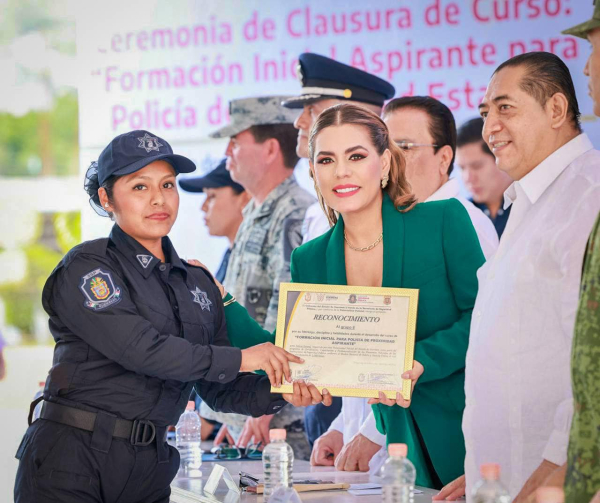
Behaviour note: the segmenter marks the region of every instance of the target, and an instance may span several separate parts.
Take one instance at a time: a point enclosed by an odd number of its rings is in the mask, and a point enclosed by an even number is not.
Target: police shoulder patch
[[[121,290],[114,282],[110,273],[101,269],[96,269],[81,277],[80,289],[84,295],[85,299],[84,305],[88,308],[97,311],[104,309],[121,301]]]

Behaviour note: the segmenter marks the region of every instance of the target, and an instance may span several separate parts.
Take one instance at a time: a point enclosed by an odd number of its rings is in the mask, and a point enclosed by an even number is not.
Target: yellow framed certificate
[[[383,390],[389,398],[395,398],[398,390],[408,400],[411,394],[411,381],[400,378],[402,374],[413,367],[418,298],[419,291],[414,289],[385,288],[291,283],[281,283],[280,288],[276,345],[304,359],[304,364],[290,364],[293,380],[303,379],[312,383],[320,390],[326,388],[334,396],[361,397],[378,397],[378,392]],[[281,388],[271,388],[274,393],[293,393],[293,386],[285,382]]]

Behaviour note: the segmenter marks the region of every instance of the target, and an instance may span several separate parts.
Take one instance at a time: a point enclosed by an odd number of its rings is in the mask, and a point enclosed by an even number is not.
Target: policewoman
[[[179,201],[175,180],[177,174],[194,171],[196,165],[185,157],[174,154],[168,142],[146,131],[133,131],[114,138],[87,172],[85,188],[96,211],[116,221],[109,237],[85,242],[68,251],[46,282],[42,298],[56,346],[43,397],[40,418],[30,425],[15,456],[20,460],[14,494],[16,503],[27,502],[169,502],[170,484],[179,469],[179,453],[165,442],[167,426],[176,424],[194,388],[212,409],[258,416],[275,413],[288,401],[299,406],[323,400],[315,387],[296,382],[293,395],[270,394],[270,385],[289,377],[289,361],[301,360],[268,343],[242,351],[229,345],[221,295],[209,273],[181,260],[167,236],[177,217]],[[267,377],[243,372],[263,369]]]

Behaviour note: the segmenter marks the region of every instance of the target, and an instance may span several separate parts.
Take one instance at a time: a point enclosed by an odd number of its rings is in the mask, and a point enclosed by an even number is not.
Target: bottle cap
[[[500,465],[496,463],[487,463],[481,465],[481,475],[484,479],[489,480],[499,480],[500,476]]]
[[[407,445],[402,443],[396,443],[392,444],[388,444],[388,453],[390,456],[397,457],[406,457],[407,455]]]
[[[536,492],[536,499],[537,503],[564,503],[564,492],[562,488],[558,487],[539,487]]]
[[[271,429],[269,432],[269,437],[271,441],[281,440],[285,440],[287,435],[287,431],[284,429]]]
[[[195,402],[193,401],[188,401],[186,408],[186,411],[192,410],[191,411],[195,410]]]

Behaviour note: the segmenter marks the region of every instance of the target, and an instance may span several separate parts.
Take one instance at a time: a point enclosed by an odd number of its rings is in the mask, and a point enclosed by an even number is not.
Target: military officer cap
[[[172,148],[166,140],[160,138],[145,130],[136,130],[116,136],[99,156],[96,167],[100,186],[112,175],[126,175],[136,172],[152,162],[163,159],[173,166],[177,174],[191,172],[196,169],[195,164],[186,157],[174,154]]]
[[[321,55],[310,53],[302,53],[299,58],[297,73],[302,85],[302,95],[287,99],[283,102],[284,106],[290,108],[301,108],[305,105],[324,99],[333,99],[348,100],[382,106],[386,100],[391,99],[395,93],[395,88],[385,80],[361,70],[342,63]]]
[[[207,188],[217,188],[230,187],[238,194],[245,190],[243,186],[233,181],[228,170],[226,168],[226,159],[224,157],[214,169],[202,177],[188,178],[179,180],[179,185],[184,191],[193,192],[202,192]]]
[[[299,113],[286,109],[280,104],[289,96],[263,96],[232,100],[229,104],[229,108],[230,124],[210,134],[210,138],[219,138],[232,137],[253,126],[262,125],[289,124],[293,124]]]
[[[594,0],[594,8],[592,17],[588,20],[584,22],[563,31],[561,32],[567,35],[573,35],[581,38],[586,39],[589,32],[596,28],[600,27],[600,0]]]

